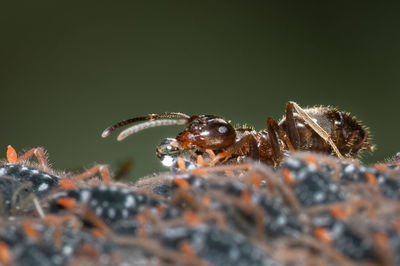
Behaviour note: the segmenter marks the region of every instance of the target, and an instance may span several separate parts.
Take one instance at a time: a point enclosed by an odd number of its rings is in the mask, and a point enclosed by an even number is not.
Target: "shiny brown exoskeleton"
[[[167,149],[174,149],[180,151],[191,151],[201,155],[211,149],[216,155],[212,162],[214,164],[219,161],[238,158],[250,158],[261,161],[274,166],[278,165],[286,152],[298,150],[320,152],[329,154],[334,152],[339,158],[350,157],[356,155],[365,150],[373,151],[373,146],[370,142],[368,130],[355,119],[348,114],[329,107],[318,107],[303,109],[294,102],[287,102],[286,115],[278,124],[270,116],[266,120],[267,128],[258,132],[251,128],[240,127],[236,128],[222,118],[212,115],[200,115],[190,116],[180,113],[153,114],[143,117],[137,117],[120,122],[108,128],[101,135],[106,138],[113,130],[128,124],[141,121],[147,121],[127,129],[118,136],[119,141],[130,135],[147,128],[169,125],[188,125],[185,130],[178,134],[173,145],[169,145]],[[293,107],[296,109],[297,113],[293,113]]]

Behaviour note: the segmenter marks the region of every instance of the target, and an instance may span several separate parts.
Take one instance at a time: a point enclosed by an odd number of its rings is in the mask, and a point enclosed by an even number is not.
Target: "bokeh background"
[[[334,105],[355,115],[370,127],[378,150],[372,155],[363,156],[366,162],[381,161],[400,151],[398,119],[398,102],[400,98],[400,40],[398,4],[384,1],[375,3],[342,1],[305,3],[300,1],[77,1],[5,1],[0,4],[0,75],[1,105],[0,155],[4,158],[7,145],[11,144],[19,151],[40,145],[48,150],[53,167],[59,169],[88,167],[96,163],[109,163],[115,171],[119,162],[131,158],[134,162],[131,177],[147,175],[163,169],[155,156],[155,148],[164,137],[175,137],[182,127],[163,127],[142,132],[120,143],[116,141],[116,134],[104,140],[100,136],[101,132],[114,122],[135,116],[168,111],[176,111],[191,114],[218,114],[237,123],[247,123],[261,129],[265,127],[265,118],[269,116],[278,119],[283,115],[287,100],[294,100],[303,106],[318,105]]]

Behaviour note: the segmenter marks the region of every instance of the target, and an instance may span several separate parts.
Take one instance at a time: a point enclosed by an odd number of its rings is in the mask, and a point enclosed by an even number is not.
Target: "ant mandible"
[[[184,151],[189,151],[194,154],[201,155],[206,153],[213,153],[218,154],[211,160],[211,165],[223,160],[249,158],[262,161],[273,166],[277,166],[288,151],[300,150],[335,154],[340,158],[350,157],[366,150],[372,151],[374,147],[370,142],[368,130],[353,117],[334,108],[326,107],[301,108],[296,102],[289,101],[286,106],[286,116],[278,123],[269,116],[266,120],[267,128],[258,132],[251,128],[245,127],[233,127],[230,123],[215,115],[197,115],[191,116],[181,113],[150,114],[143,117],[137,117],[122,121],[108,128],[102,133],[102,137],[107,137],[116,129],[132,123],[146,121],[124,130],[118,137],[119,142],[132,134],[148,128],[173,125],[187,125],[186,129],[177,135],[176,139],[168,139],[164,141],[165,146],[158,153],[180,154]],[[292,112],[294,107],[297,113]]]

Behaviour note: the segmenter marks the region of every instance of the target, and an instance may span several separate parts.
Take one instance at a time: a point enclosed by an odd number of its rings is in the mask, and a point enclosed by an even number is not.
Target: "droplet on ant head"
[[[161,158],[159,158],[161,162],[164,166],[169,167],[173,166],[176,162],[176,157],[168,156],[164,156]]]
[[[176,159],[182,152],[179,148],[179,144],[177,140],[173,138],[166,138],[157,146],[156,150],[156,154],[158,158],[162,163],[164,165],[168,167],[170,167],[176,163]]]

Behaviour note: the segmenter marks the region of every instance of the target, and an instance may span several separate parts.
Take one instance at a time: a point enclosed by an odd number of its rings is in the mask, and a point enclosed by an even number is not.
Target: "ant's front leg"
[[[216,163],[222,159],[224,163],[226,161],[234,155],[240,154],[238,155],[240,156],[241,154],[243,149],[246,145],[248,146],[248,150],[245,155],[254,159],[257,160],[259,159],[259,154],[257,144],[257,142],[253,135],[250,134],[243,137],[238,141],[224,150],[225,151],[221,152],[214,157],[210,164],[211,166],[216,164]]]
[[[287,103],[289,104],[295,108],[300,117],[304,119],[304,120],[315,132],[329,144],[340,159],[344,159],[344,158],[333,141],[332,140],[329,134],[317,123],[313,121],[312,117],[311,117],[296,103],[291,101]]]

